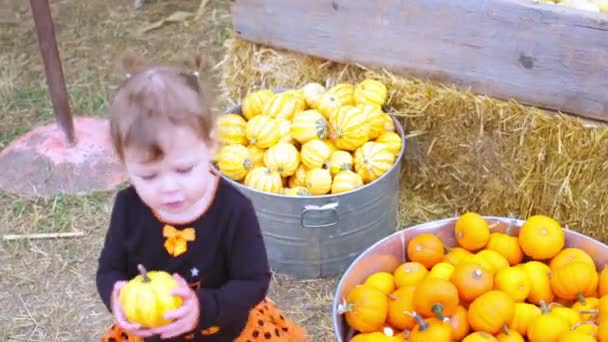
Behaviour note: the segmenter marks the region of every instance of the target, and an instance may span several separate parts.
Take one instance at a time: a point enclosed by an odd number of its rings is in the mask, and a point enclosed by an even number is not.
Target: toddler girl
[[[263,238],[251,201],[209,168],[216,146],[214,120],[208,91],[200,85],[197,73],[170,66],[146,66],[132,58],[123,58],[123,65],[127,70],[127,78],[119,88],[110,106],[111,134],[116,153],[126,167],[131,186],[117,193],[109,227],[101,253],[97,273],[97,288],[102,301],[113,314],[115,322],[101,341],[146,341],[150,340],[193,341],[305,341],[305,331],[283,316],[275,306],[265,298],[271,277]],[[183,299],[183,306],[164,315],[171,323],[159,328],[145,328],[126,320],[118,299],[121,288],[138,273],[138,263],[150,270],[162,270],[173,274],[179,285],[173,293]]]

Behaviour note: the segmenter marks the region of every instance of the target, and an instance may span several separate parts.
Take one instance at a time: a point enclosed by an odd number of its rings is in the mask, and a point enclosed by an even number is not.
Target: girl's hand
[[[182,306],[172,311],[165,313],[164,318],[168,320],[175,320],[171,323],[161,327],[152,329],[153,332],[160,335],[161,339],[166,339],[176,337],[190,332],[195,329],[198,323],[200,310],[199,305],[199,301],[195,291],[191,289],[185,280],[177,274],[173,274],[179,285],[172,292],[173,295],[182,297],[183,301]]]
[[[132,323],[128,322],[120,306],[119,298],[120,290],[126,285],[127,281],[119,281],[114,284],[112,295],[112,311],[116,321],[119,326],[124,330],[131,334],[141,337],[147,337],[152,336],[156,333],[150,329],[143,329],[140,325],[136,323]]]

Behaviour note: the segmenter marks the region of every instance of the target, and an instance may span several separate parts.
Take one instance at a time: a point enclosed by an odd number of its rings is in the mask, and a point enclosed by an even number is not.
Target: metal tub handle
[[[301,218],[301,226],[308,228],[324,228],[333,226],[337,224],[339,220],[339,216],[337,210],[338,206],[338,202],[329,203],[321,206],[313,205],[306,205],[302,211]],[[308,213],[315,212],[325,212],[328,211],[333,213],[334,221],[324,224],[320,224],[318,225],[305,223],[305,219]]]

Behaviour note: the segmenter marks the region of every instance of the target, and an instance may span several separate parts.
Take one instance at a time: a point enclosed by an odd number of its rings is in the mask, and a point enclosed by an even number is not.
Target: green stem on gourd
[[[142,275],[144,283],[145,282],[150,282],[151,280],[148,275],[147,271],[143,265],[139,264],[137,266],[138,272]]]
[[[578,301],[583,305],[586,305],[586,300],[583,294],[582,293],[578,293],[577,296]]]
[[[445,315],[443,314],[444,306],[444,305],[440,303],[437,303],[432,305],[432,311],[436,316],[436,317],[442,321],[445,321],[446,319]]]
[[[546,314],[550,313],[549,307],[545,301],[541,301],[540,303],[541,309],[542,314]]]
[[[510,336],[511,332],[511,331],[507,324],[505,323],[502,327],[503,330],[507,336]]]
[[[416,312],[411,313],[409,312],[405,312],[409,315],[414,318],[417,322],[419,326],[419,331],[424,331],[428,329],[429,327],[428,323],[424,320],[422,316],[421,316]]]

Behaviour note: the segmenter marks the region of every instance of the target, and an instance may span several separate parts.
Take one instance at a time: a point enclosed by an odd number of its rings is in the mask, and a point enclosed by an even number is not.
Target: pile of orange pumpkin
[[[479,214],[469,212],[459,217],[454,226],[454,236],[459,246],[446,246],[435,234],[421,233],[412,238],[406,245],[407,261],[392,272],[379,272],[371,275],[347,294],[338,309],[348,324],[356,333],[350,342],[397,342],[402,341],[421,342],[443,342],[454,341],[477,342],[515,342],[519,341],[542,342],[595,341],[608,342],[608,267],[598,270],[591,256],[581,249],[565,247],[565,232],[559,223],[551,217],[540,215],[530,216],[515,234],[510,227],[504,232],[492,231],[493,227]]]

